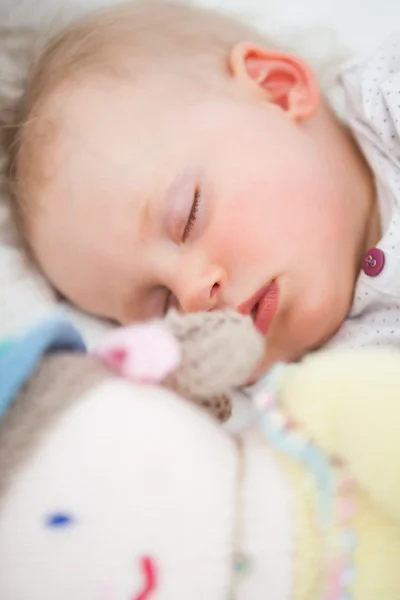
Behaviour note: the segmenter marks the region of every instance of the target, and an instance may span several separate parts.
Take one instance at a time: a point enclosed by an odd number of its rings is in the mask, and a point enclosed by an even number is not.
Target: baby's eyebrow
[[[145,202],[143,207],[141,211],[140,211],[138,232],[140,241],[144,243],[148,240],[149,234],[150,225],[152,218],[151,212],[152,206],[150,197]]]
[[[138,231],[140,240],[145,243],[148,241],[151,224],[156,216],[153,214],[157,205],[160,209],[161,215],[165,216],[165,210],[169,203],[168,201],[174,193],[175,195],[180,185],[182,177],[178,174],[168,186],[161,190],[157,190],[155,185],[153,192],[149,194],[139,215],[139,226]],[[160,202],[156,201],[156,197],[161,198]]]

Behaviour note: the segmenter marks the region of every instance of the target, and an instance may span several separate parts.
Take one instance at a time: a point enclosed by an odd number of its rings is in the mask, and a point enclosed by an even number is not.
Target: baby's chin
[[[264,354],[260,362],[256,368],[246,382],[246,385],[251,385],[255,383],[268,373],[273,366],[278,361],[273,359],[270,352],[268,352],[268,347],[266,342],[266,349]]]
[[[282,362],[289,363],[297,362],[303,358],[311,349],[301,347],[296,349],[292,346],[289,350],[282,347],[276,348],[269,344],[266,338],[265,345],[265,352],[259,364],[246,383],[246,385],[254,384],[267,374],[275,365]]]

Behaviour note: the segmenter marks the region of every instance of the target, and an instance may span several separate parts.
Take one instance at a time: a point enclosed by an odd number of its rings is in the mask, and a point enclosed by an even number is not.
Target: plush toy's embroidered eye
[[[75,523],[76,520],[74,516],[70,514],[62,512],[56,512],[47,516],[45,520],[45,526],[53,528],[61,528],[69,526]]]

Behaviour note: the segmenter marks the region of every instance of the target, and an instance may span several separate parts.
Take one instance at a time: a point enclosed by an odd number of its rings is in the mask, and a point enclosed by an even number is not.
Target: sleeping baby
[[[400,89],[400,36],[394,36],[372,54],[347,65],[340,76],[347,98],[347,126],[340,122],[321,92],[317,76],[308,62],[246,25],[226,15],[180,3],[140,0],[111,7],[77,20],[48,41],[33,63],[15,127],[10,130],[10,175],[18,224],[32,256],[58,292],[84,311],[124,324],[163,316],[173,307],[183,313],[230,308],[250,317],[267,342],[260,374],[277,362],[296,360],[315,348],[343,344],[351,346],[398,344],[400,340],[400,241],[399,108],[396,95]]]

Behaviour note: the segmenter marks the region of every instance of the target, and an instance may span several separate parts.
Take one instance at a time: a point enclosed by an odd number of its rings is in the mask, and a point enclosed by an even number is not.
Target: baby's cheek
[[[250,265],[255,264],[261,260],[265,260],[265,255],[269,244],[268,225],[265,206],[258,209],[260,202],[256,200],[248,202],[247,197],[235,199],[228,207],[218,212],[215,216],[215,220],[210,230],[207,242],[209,246],[214,248],[217,255],[225,260],[233,261],[237,264],[246,263]]]

